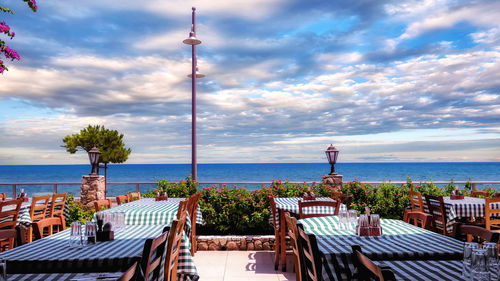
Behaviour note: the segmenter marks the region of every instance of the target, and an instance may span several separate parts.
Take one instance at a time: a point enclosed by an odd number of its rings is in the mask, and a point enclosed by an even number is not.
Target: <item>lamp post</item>
[[[322,183],[327,185],[334,189],[335,190],[337,190],[341,188],[343,184],[343,177],[335,172],[335,166],[339,152],[338,148],[337,150],[333,145],[330,145],[325,152],[329,163],[331,165],[331,169],[330,174],[322,176]]]
[[[195,17],[195,12],[196,8],[192,6],[192,24],[191,31],[188,38],[182,41],[184,44],[191,45],[192,49],[192,72],[188,75],[192,80],[192,176],[194,181],[197,181],[197,168],[196,145],[196,78],[202,78],[206,76],[198,72],[196,53],[196,45],[201,44],[200,40],[196,38]]]
[[[331,167],[331,170],[330,175],[332,175],[336,174],[335,170],[335,166],[339,152],[338,148],[337,150],[333,145],[330,145],[325,152],[329,163],[330,163]]]
[[[88,152],[90,163],[92,166],[91,176],[97,176],[98,174],[96,173],[100,157],[101,153],[98,148],[96,148],[95,146],[89,151]]]

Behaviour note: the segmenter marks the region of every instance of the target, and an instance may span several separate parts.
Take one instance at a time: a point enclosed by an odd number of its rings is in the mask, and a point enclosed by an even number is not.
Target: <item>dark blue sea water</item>
[[[409,175],[414,182],[431,180],[436,181],[448,181],[452,178],[456,181],[465,181],[470,178],[474,181],[500,181],[500,162],[448,163],[340,163],[336,165],[336,171],[344,177],[344,182],[356,179],[363,181],[405,181]],[[270,182],[274,180],[305,181],[310,182],[315,181],[319,182],[322,175],[329,173],[331,167],[326,163],[260,163],[256,164],[198,164],[198,181],[203,182]],[[72,182],[79,183],[82,175],[90,173],[90,165],[19,165],[7,166],[0,166],[0,183],[31,182]],[[183,179],[190,174],[191,164],[115,164],[108,167],[108,182],[155,182],[161,179],[166,179],[171,182]],[[123,193],[128,190],[134,190],[135,186],[109,186],[108,195],[112,196]],[[52,190],[52,186],[22,186],[28,193],[43,193]],[[79,194],[79,186],[63,186],[58,188],[58,192],[65,191],[75,194]],[[11,192],[11,186],[0,186],[0,192]],[[141,190],[149,189],[153,186],[141,186]],[[243,186],[249,189],[255,188],[255,186]]]

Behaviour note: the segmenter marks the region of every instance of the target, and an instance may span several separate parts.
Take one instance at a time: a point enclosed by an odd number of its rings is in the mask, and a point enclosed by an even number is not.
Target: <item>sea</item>
[[[468,181],[500,181],[500,162],[451,162],[439,163],[433,162],[423,163],[336,163],[335,168],[337,173],[342,175],[344,182],[356,179],[362,182],[406,181],[409,176],[414,182],[427,181]],[[320,182],[322,176],[330,172],[330,165],[326,163],[247,163],[243,164],[198,164],[198,181],[203,183],[234,182],[270,182],[274,180],[288,180],[292,182]],[[91,169],[90,165],[0,165],[0,192],[12,193],[12,185],[1,185],[7,183],[80,183],[82,175],[88,175]],[[156,182],[161,179],[165,179],[171,182],[176,182],[187,177],[191,171],[191,164],[112,164],[108,166],[108,182]],[[52,192],[53,185],[17,185],[17,193],[22,187],[29,196]],[[135,190],[135,185],[108,185],[108,196],[114,196]],[[81,187],[77,185],[59,185],[57,191],[78,195]],[[261,186],[254,184],[237,184],[252,191]],[[154,188],[155,185],[141,184],[139,190],[144,191]],[[500,184],[487,184],[500,190]],[[485,185],[478,185],[479,189]]]

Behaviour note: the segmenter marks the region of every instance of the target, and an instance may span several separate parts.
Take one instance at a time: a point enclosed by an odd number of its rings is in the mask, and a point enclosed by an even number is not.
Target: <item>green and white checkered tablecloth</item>
[[[360,245],[364,254],[373,260],[457,260],[462,258],[463,242],[458,240],[417,227],[398,220],[380,219],[384,235],[376,237],[365,237],[357,236],[353,228],[348,229],[340,225],[338,217],[334,216],[302,219],[297,222],[303,226],[306,233],[315,235],[318,243],[318,248],[322,258],[323,276],[331,280],[348,279],[352,275],[353,269],[351,257],[351,245]]]
[[[297,197],[275,197],[276,209],[279,211],[288,212],[296,214],[299,214],[299,209],[298,202],[303,201],[303,198]],[[315,207],[308,207],[303,210],[306,214],[310,213],[319,214],[333,214],[335,209],[331,207],[319,206]],[[330,201],[334,202],[333,198],[325,197],[319,197],[314,200],[317,201]],[[341,204],[340,211],[347,211],[346,205]],[[279,215],[277,214],[276,221],[279,227]],[[272,216],[269,221],[272,223]],[[309,201],[311,200],[304,200]]]

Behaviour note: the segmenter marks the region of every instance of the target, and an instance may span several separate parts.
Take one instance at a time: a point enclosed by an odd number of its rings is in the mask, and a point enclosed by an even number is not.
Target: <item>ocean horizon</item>
[[[414,182],[425,181],[466,181],[470,179],[474,181],[500,181],[500,162],[396,162],[384,163],[339,163],[335,165],[337,173],[343,176],[344,183],[356,179],[362,182],[406,181],[409,176]],[[288,180],[294,182],[320,182],[322,176],[330,172],[330,165],[326,163],[219,163],[215,164],[198,164],[198,182],[264,182],[269,183],[274,180]],[[80,183],[82,175],[90,174],[91,167],[88,163],[78,165],[0,165],[0,183],[44,183],[48,182],[61,183]],[[108,170],[108,182],[156,182],[162,179],[174,182],[187,178],[191,171],[191,164],[110,164]],[[135,189],[135,185],[121,186],[110,185],[108,189],[108,196],[115,196]],[[52,186],[19,186],[18,189],[23,188],[29,193],[41,194],[52,191]],[[69,192],[73,194],[79,194],[79,186],[59,186],[58,192]],[[12,193],[11,186],[0,186],[0,192]],[[155,187],[154,185],[141,185],[141,192]],[[241,185],[249,190],[259,187],[255,185]]]

